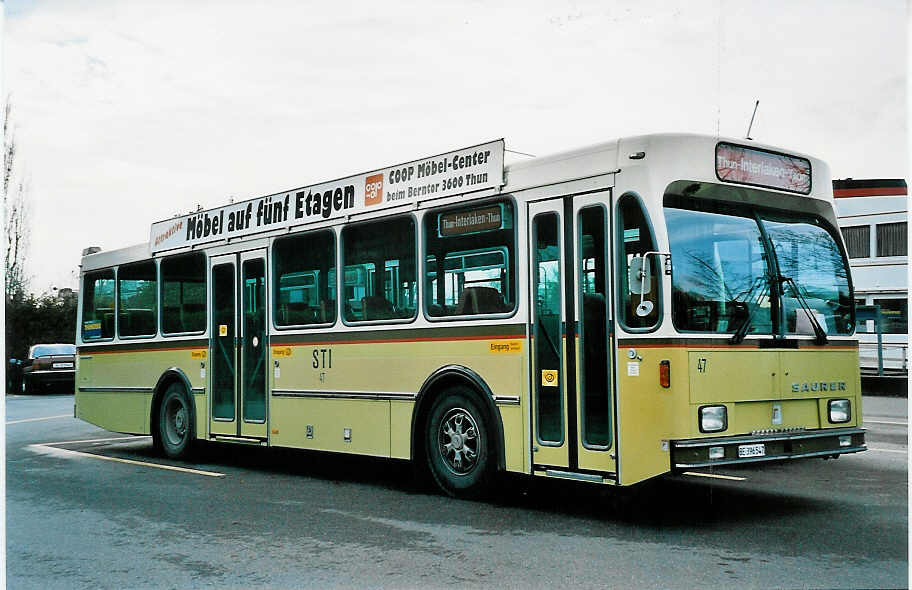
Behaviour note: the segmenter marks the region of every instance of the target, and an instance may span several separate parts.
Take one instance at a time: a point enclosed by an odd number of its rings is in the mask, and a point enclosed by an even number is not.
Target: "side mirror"
[[[651,289],[651,268],[647,261],[647,257],[637,256],[629,260],[628,269],[628,289],[630,294],[641,295],[650,293]]]

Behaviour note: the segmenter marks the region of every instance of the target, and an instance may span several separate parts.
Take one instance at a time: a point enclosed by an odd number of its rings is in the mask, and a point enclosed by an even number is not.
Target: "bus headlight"
[[[851,420],[851,408],[850,401],[846,399],[835,399],[828,402],[828,409],[829,421],[832,423],[844,423]]]
[[[725,406],[704,406],[699,409],[700,417],[700,432],[706,433],[723,431],[727,429],[727,411]]]

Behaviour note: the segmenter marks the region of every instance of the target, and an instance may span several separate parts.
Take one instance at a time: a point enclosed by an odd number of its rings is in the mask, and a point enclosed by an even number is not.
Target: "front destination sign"
[[[720,142],[716,148],[716,175],[722,181],[784,190],[808,195],[811,190],[811,165],[808,159],[772,151]]]
[[[150,249],[152,253],[232,238],[410,203],[420,199],[437,198],[479,191],[503,186],[504,141],[500,139],[486,143],[341,179],[247,200],[154,223],[151,228]]]

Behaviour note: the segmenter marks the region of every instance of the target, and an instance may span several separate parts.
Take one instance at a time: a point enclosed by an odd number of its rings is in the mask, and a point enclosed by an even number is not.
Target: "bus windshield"
[[[836,241],[820,220],[808,215],[769,214],[726,203],[688,199],[666,198],[665,215],[673,264],[672,287],[673,323],[679,331],[690,332],[730,333],[738,331],[754,334],[815,334],[815,321],[827,335],[849,335],[853,329],[852,307],[846,262]],[[765,244],[764,233],[768,236],[772,251]],[[774,300],[775,293],[781,293],[779,300]],[[771,291],[770,284],[781,285]]]
[[[772,218],[766,215],[760,215],[773,246],[781,275],[792,280],[787,284],[783,282],[782,303],[786,334],[813,334],[812,321],[808,314],[812,312],[824,332],[830,334],[850,334],[853,328],[852,309],[848,278],[848,270],[839,247],[829,232],[811,219],[800,219]],[[801,298],[811,310],[803,309]]]

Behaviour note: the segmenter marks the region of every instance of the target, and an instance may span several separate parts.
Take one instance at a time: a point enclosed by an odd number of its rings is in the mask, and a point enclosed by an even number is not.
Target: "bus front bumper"
[[[691,439],[672,441],[672,468],[677,469],[689,469],[713,466],[815,457],[833,457],[843,454],[867,451],[864,428],[842,428],[722,437]]]

